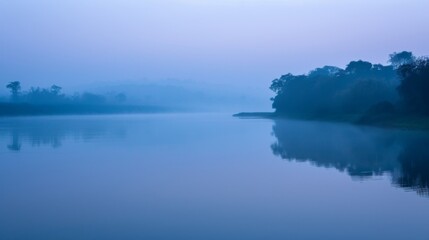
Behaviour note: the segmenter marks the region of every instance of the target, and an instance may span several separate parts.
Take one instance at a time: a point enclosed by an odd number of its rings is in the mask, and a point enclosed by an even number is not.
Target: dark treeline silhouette
[[[318,167],[334,168],[351,176],[356,179],[364,179],[374,176],[378,176],[386,174],[391,177],[393,185],[412,190],[429,197],[429,151],[427,147],[429,143],[429,135],[425,132],[418,132],[365,127],[357,127],[345,124],[336,124],[305,121],[280,120],[274,120],[273,133],[277,141],[271,147],[274,154],[288,161],[309,162]]]
[[[62,88],[54,84],[49,88],[32,87],[27,91],[21,91],[21,83],[18,81],[13,81],[6,85],[11,94],[9,100],[0,102],[0,115],[33,115],[56,114],[81,114],[104,113],[149,112],[163,111],[159,107],[135,105],[129,103],[125,94],[119,93],[103,95],[86,92],[81,94],[77,93],[70,95],[62,94]]]
[[[74,95],[68,96],[62,93],[62,87],[55,85],[53,85],[49,88],[32,87],[27,91],[21,92],[21,84],[18,80],[10,83],[6,86],[10,91],[11,95],[10,98],[10,102],[15,103],[47,104],[52,104],[52,105],[64,103],[72,103],[95,104],[123,104],[126,100],[126,95],[123,93],[108,95],[102,95],[86,92],[82,94],[76,93]]]
[[[350,62],[345,69],[332,66],[327,66],[313,70],[305,75],[286,74],[277,79],[273,80],[270,89],[276,93],[272,105],[278,115],[297,117],[319,118],[342,117],[349,120],[364,122],[375,122],[395,116],[414,115],[429,115],[429,62],[429,58],[415,58],[411,52],[403,52],[390,54],[389,65],[373,64],[362,60]]]
[[[398,70],[400,76],[402,80],[400,85],[398,87],[399,92],[402,98],[407,110],[413,113],[421,114],[425,115],[429,115],[429,58],[422,58],[407,64],[401,65]]]

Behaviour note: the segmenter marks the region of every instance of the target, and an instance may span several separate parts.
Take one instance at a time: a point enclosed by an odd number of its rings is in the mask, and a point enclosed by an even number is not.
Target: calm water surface
[[[429,240],[429,137],[426,133],[352,126],[351,125],[287,120],[238,119],[225,115],[209,114],[155,115],[14,118],[0,118],[0,239],[416,239]]]

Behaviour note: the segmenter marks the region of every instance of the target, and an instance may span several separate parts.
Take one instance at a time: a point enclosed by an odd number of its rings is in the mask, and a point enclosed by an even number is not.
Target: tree
[[[276,79],[273,80],[271,85],[269,89],[276,93],[280,93],[280,91],[282,91],[288,81],[290,81],[296,78],[297,77],[293,75],[289,73],[290,74],[282,75],[280,78]]]
[[[404,51],[398,53],[396,52],[395,52],[389,55],[389,60],[388,62],[396,69],[398,69],[401,65],[408,64],[409,64],[415,61],[416,59],[412,52]]]
[[[351,114],[364,114],[372,106],[381,102],[385,102],[394,103],[398,101],[399,95],[396,89],[399,83],[398,75],[392,66],[386,66],[379,64],[373,64],[366,61],[359,60],[350,62],[345,70],[334,66],[326,66],[314,69],[305,75],[299,75],[287,74],[273,80],[270,89],[277,95],[272,99],[273,103],[272,106],[277,113],[286,115],[302,117],[311,117],[313,118],[328,115]]]
[[[398,85],[398,90],[403,99],[408,111],[419,114],[424,114],[429,115],[429,58],[423,58],[411,63],[402,65],[398,68],[398,72],[401,78],[401,82],[399,86]]]
[[[311,77],[322,76],[334,76],[344,70],[341,70],[343,69],[333,66],[325,66],[321,68],[317,68],[309,72],[311,73],[307,74]]]
[[[360,60],[358,61],[353,61],[348,64],[345,70],[346,70],[346,72],[353,74],[357,74],[366,73],[370,71],[372,67],[372,63]]]
[[[18,99],[19,93],[21,89],[21,85],[19,81],[14,81],[12,82],[11,82],[7,85],[6,86],[9,90],[10,88],[11,93],[11,97],[13,101],[16,101]]]
[[[53,93],[55,95],[59,95],[62,89],[62,88],[56,85],[52,85],[50,91],[51,89],[51,93]]]

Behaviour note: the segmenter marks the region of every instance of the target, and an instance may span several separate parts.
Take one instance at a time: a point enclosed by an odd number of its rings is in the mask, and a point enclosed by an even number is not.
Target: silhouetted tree
[[[356,73],[363,74],[363,73],[367,73],[371,70],[372,66],[372,63],[360,60],[358,61],[353,61],[348,64],[345,70],[347,70],[345,71],[352,74]]]
[[[415,61],[416,59],[412,52],[404,51],[398,53],[396,52],[395,52],[389,55],[390,58],[388,62],[396,69],[405,64],[409,64]]]
[[[11,97],[13,101],[16,101],[18,99],[21,88],[21,85],[19,81],[14,81],[12,82],[11,82],[7,85],[6,86],[9,90],[10,88],[11,93]]]
[[[65,95],[61,94],[60,95],[61,87],[54,85],[49,89],[45,89],[37,87],[37,88],[32,87],[29,92],[25,95],[22,97],[27,101],[25,102],[36,104],[55,104],[62,103],[66,101],[66,99]]]
[[[56,85],[52,85],[51,88],[51,92],[55,95],[59,95],[62,89],[62,88]]]
[[[424,114],[429,115],[429,58],[422,58],[420,59],[408,64],[405,64],[399,67],[398,71],[401,77],[401,82],[398,88],[398,90],[404,101],[406,107],[409,111],[420,114]]]
[[[291,81],[292,81],[298,77],[298,76],[293,75],[289,73],[289,74],[284,75],[282,76],[278,79],[273,80],[271,85],[270,88],[273,91],[277,93],[279,93],[287,86],[285,85]]]
[[[325,66],[321,68],[317,68],[309,72],[311,73],[307,74],[310,76],[308,77],[325,76],[333,76],[343,71],[342,69],[334,66]]]
[[[364,114],[371,106],[380,102],[396,102],[399,98],[396,88],[399,83],[398,76],[393,67],[380,65],[360,60],[350,62],[345,69],[332,66],[325,66],[311,71],[306,75],[300,75],[286,74],[277,79],[273,80],[270,89],[277,94],[273,99],[273,107],[277,113],[307,117],[320,117],[324,115],[335,114]]]

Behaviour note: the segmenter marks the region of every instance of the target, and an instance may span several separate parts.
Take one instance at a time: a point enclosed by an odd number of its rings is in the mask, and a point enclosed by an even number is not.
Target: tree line
[[[62,92],[62,87],[55,85],[53,85],[49,88],[32,87],[27,91],[21,91],[22,87],[20,81],[11,81],[6,86],[10,92],[10,98],[9,103],[44,104],[52,105],[65,104],[89,104],[93,105],[114,104],[121,104],[127,101],[127,96],[123,93],[118,93],[107,95],[103,95],[87,92],[81,93],[83,94],[76,93],[72,95],[67,95]]]
[[[272,106],[277,114],[302,117],[320,117],[332,115],[356,115],[365,116],[377,114],[390,114],[429,115],[429,57],[415,57],[412,52],[404,51],[389,55],[388,65],[376,64],[360,60],[350,62],[345,69],[333,66],[326,66],[312,70],[308,74],[296,75],[290,73],[273,80],[270,88],[276,95],[272,100]]]

